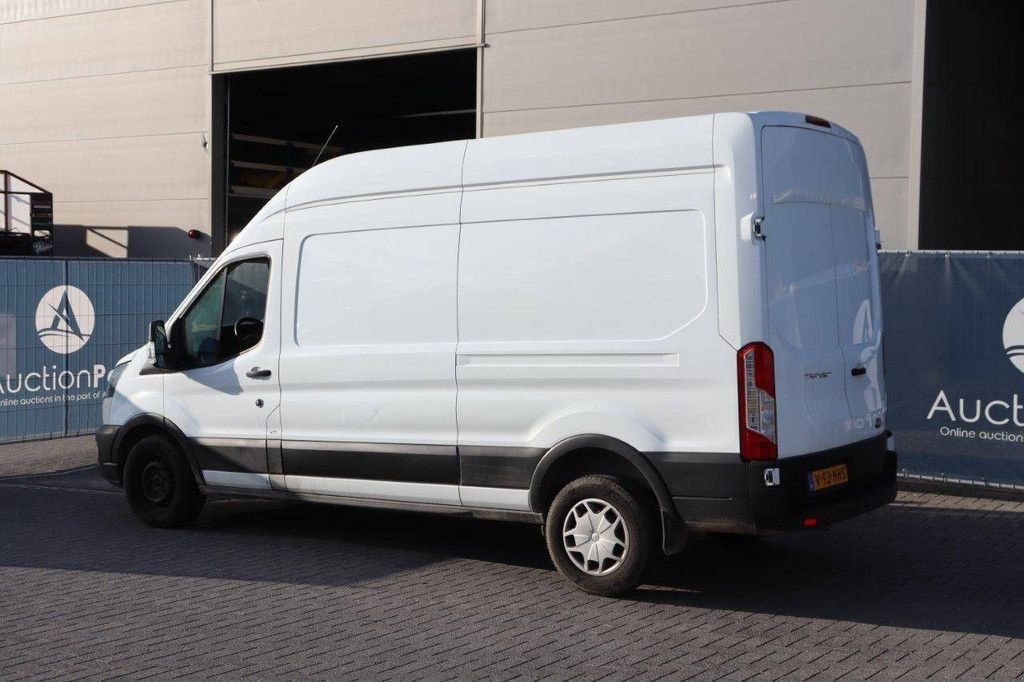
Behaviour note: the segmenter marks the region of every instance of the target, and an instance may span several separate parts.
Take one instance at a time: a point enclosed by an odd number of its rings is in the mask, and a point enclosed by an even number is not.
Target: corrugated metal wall
[[[25,259],[1,258],[0,263],[0,441],[50,437],[91,432],[101,423],[102,392],[106,385],[103,377],[119,358],[144,343],[148,321],[166,318],[195,283],[200,267],[189,261],[130,261]]]

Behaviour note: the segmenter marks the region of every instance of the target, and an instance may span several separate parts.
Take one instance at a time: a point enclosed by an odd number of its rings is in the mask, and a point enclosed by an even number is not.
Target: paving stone
[[[146,528],[133,518],[121,493],[98,479],[90,438],[0,446],[0,679],[180,678],[395,679],[625,679],[1018,679],[1024,667],[1024,503],[905,492],[889,507],[823,531],[773,536],[743,545],[697,534],[684,554],[657,562],[647,585],[623,600],[602,599],[576,591],[553,571],[538,530],[531,526],[332,507],[238,500],[212,500],[193,528],[169,531]]]

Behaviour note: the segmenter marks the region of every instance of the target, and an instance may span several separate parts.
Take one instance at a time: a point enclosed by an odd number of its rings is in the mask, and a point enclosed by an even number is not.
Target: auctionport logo
[[[0,408],[53,405],[81,401],[96,401],[102,398],[101,381],[106,375],[106,365],[97,363],[90,368],[60,369],[57,362],[43,363],[37,371],[0,375]],[[91,301],[83,291],[74,286],[62,285],[50,289],[37,304],[35,319],[37,335],[41,343],[56,353],[66,355],[79,351],[91,338],[95,325],[95,312]]]
[[[52,351],[66,355],[77,351],[83,347],[91,337],[95,324],[95,312],[91,301],[84,291],[68,284],[51,288],[41,299],[37,307],[35,316],[37,334],[41,342]]]
[[[1002,337],[1004,348],[1011,363],[1020,371],[1024,373],[1024,299],[1022,299],[1009,312],[1004,323]]]
[[[938,434],[949,437],[1024,443],[1024,433],[1018,430],[1009,431],[1005,428],[1024,429],[1024,399],[1020,394],[1014,393],[1001,399],[989,399],[950,397],[945,390],[940,390],[926,416],[929,421],[936,419],[942,424]],[[1003,347],[1010,362],[1020,371],[1024,373],[1024,298],[1011,308],[1004,322],[1002,335]],[[987,430],[996,426],[999,430]]]

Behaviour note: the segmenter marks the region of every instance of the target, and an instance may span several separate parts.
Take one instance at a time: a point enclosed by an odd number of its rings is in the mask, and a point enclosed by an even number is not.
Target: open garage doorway
[[[1024,45],[1019,36],[1024,23],[1024,4],[1019,0],[986,0],[980,3],[957,0],[928,0],[926,15],[919,244],[922,249],[955,250],[1024,250],[1024,232],[1014,219],[1024,175],[1020,160],[1024,153],[1024,139],[1016,129],[1024,103]]]
[[[472,138],[476,128],[476,53],[473,49],[226,74],[214,77],[214,165],[213,248],[218,254],[276,191],[314,164],[344,154],[373,149]]]

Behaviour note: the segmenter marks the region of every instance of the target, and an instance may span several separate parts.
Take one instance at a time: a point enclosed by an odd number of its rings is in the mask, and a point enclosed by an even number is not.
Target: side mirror
[[[167,332],[166,333],[165,324],[163,320],[150,322],[149,329],[149,341],[153,344],[154,358],[154,363],[156,367],[163,369],[168,369],[172,368],[172,362]]]

